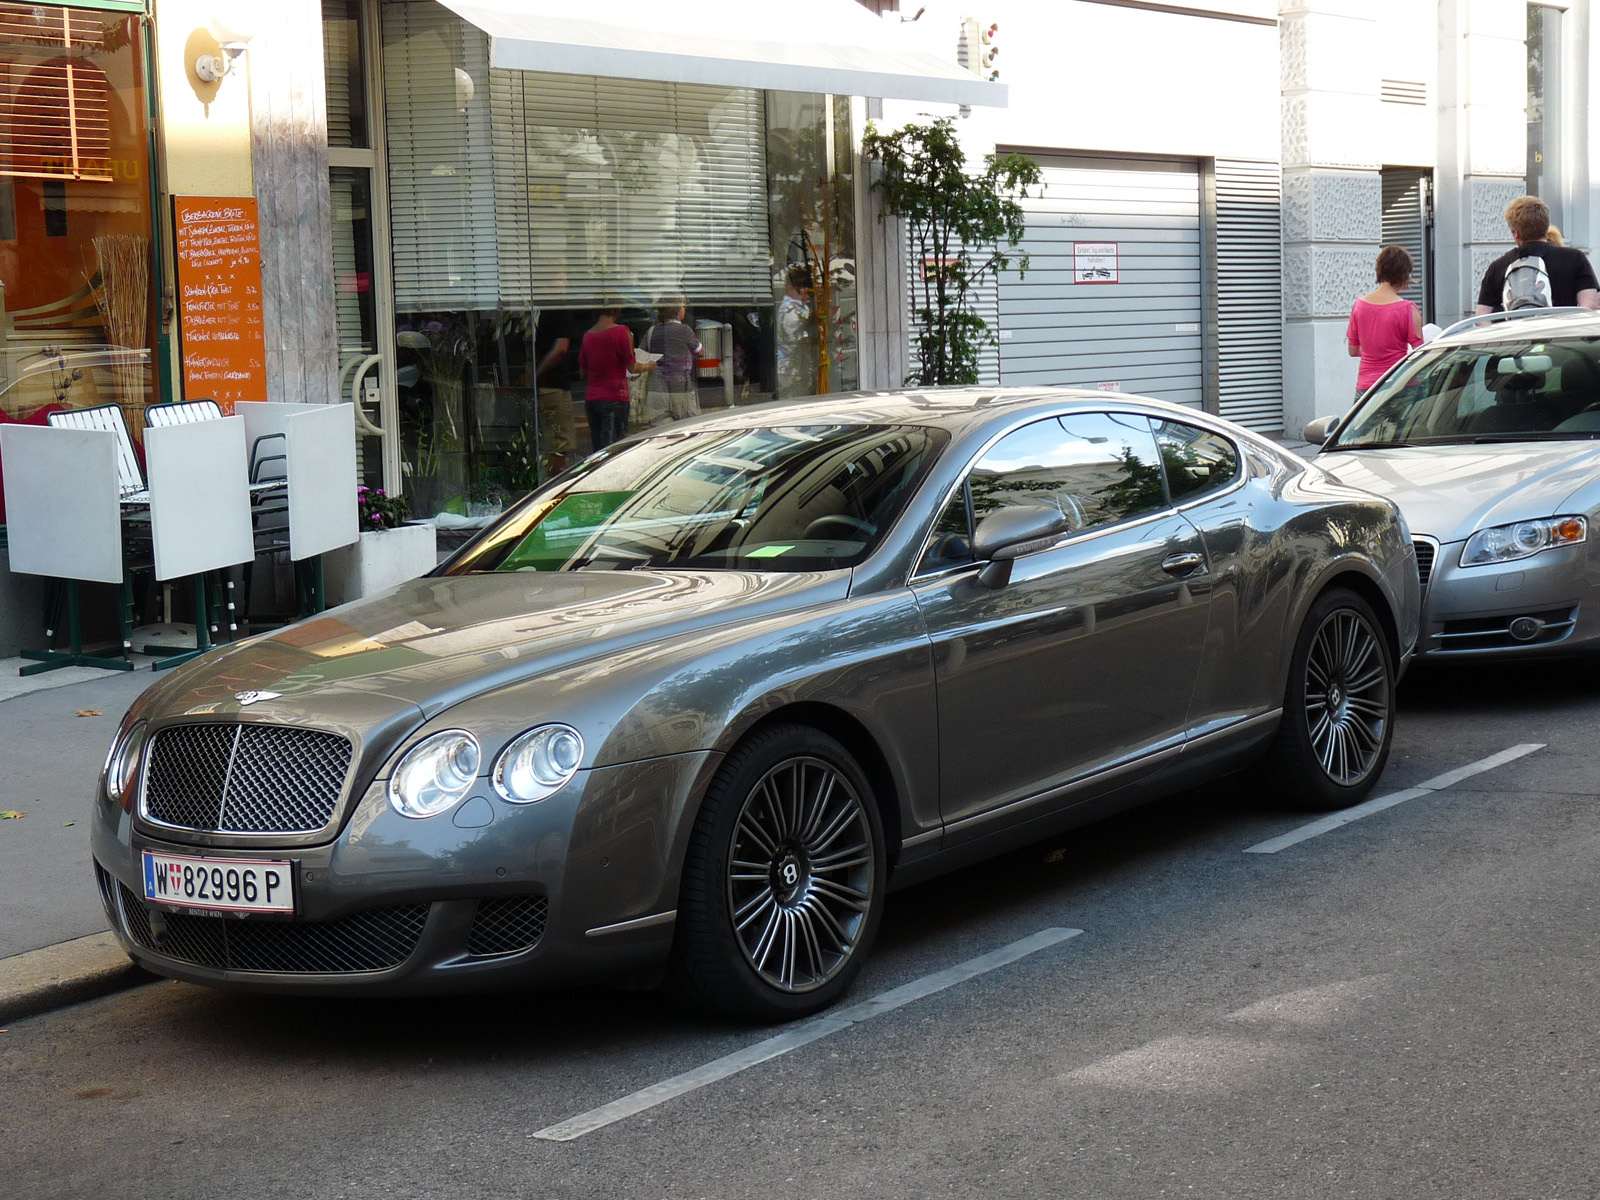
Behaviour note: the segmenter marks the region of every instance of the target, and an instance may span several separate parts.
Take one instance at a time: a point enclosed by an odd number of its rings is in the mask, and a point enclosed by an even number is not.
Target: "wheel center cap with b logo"
[[[792,851],[788,851],[775,861],[772,870],[773,887],[779,899],[786,902],[792,900],[803,882],[805,875],[804,867],[798,855]]]

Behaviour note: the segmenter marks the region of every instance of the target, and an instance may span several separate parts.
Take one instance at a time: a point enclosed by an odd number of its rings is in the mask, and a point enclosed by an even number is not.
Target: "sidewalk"
[[[93,877],[89,846],[90,813],[99,770],[124,713],[136,697],[159,678],[148,667],[128,673],[73,667],[24,679],[17,675],[22,659],[0,660],[0,812],[18,812],[24,815],[0,819],[0,877],[6,884],[8,919],[0,924],[0,1023],[84,999],[143,979],[109,933]]]

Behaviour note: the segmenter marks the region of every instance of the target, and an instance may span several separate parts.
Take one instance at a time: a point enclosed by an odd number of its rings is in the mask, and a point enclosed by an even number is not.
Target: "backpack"
[[[1506,268],[1502,297],[1502,307],[1507,311],[1529,308],[1551,307],[1552,295],[1550,281],[1543,258],[1538,255],[1528,255],[1512,261]]]

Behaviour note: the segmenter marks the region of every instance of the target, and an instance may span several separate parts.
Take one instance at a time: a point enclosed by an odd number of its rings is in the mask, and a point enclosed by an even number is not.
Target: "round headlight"
[[[494,788],[506,800],[513,803],[529,803],[547,797],[571,779],[582,760],[585,745],[576,730],[564,725],[547,725],[525,732],[509,743],[496,760],[492,776]]]
[[[127,808],[130,790],[133,784],[140,760],[145,739],[146,725],[145,721],[137,721],[114,742],[105,765],[105,791],[108,800]]]
[[[432,816],[447,810],[460,801],[474,785],[481,760],[481,749],[476,739],[467,731],[451,730],[429,736],[412,748],[399,762],[390,776],[387,790],[390,803],[401,815],[417,818]]]
[[[1548,541],[1548,530],[1545,522],[1531,521],[1517,524],[1511,529],[1511,541],[1515,551],[1521,554],[1531,554],[1545,547]]]

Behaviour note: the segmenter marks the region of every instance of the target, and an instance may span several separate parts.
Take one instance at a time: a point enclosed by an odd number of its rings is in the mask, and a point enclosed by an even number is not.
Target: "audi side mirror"
[[[973,558],[985,564],[977,576],[986,587],[997,589],[1008,585],[1014,559],[1053,548],[1073,529],[1072,520],[1054,506],[1007,506],[985,517],[976,527],[972,545]]]
[[[1341,420],[1341,416],[1327,416],[1314,419],[1303,428],[1303,440],[1320,448],[1335,431]]]

